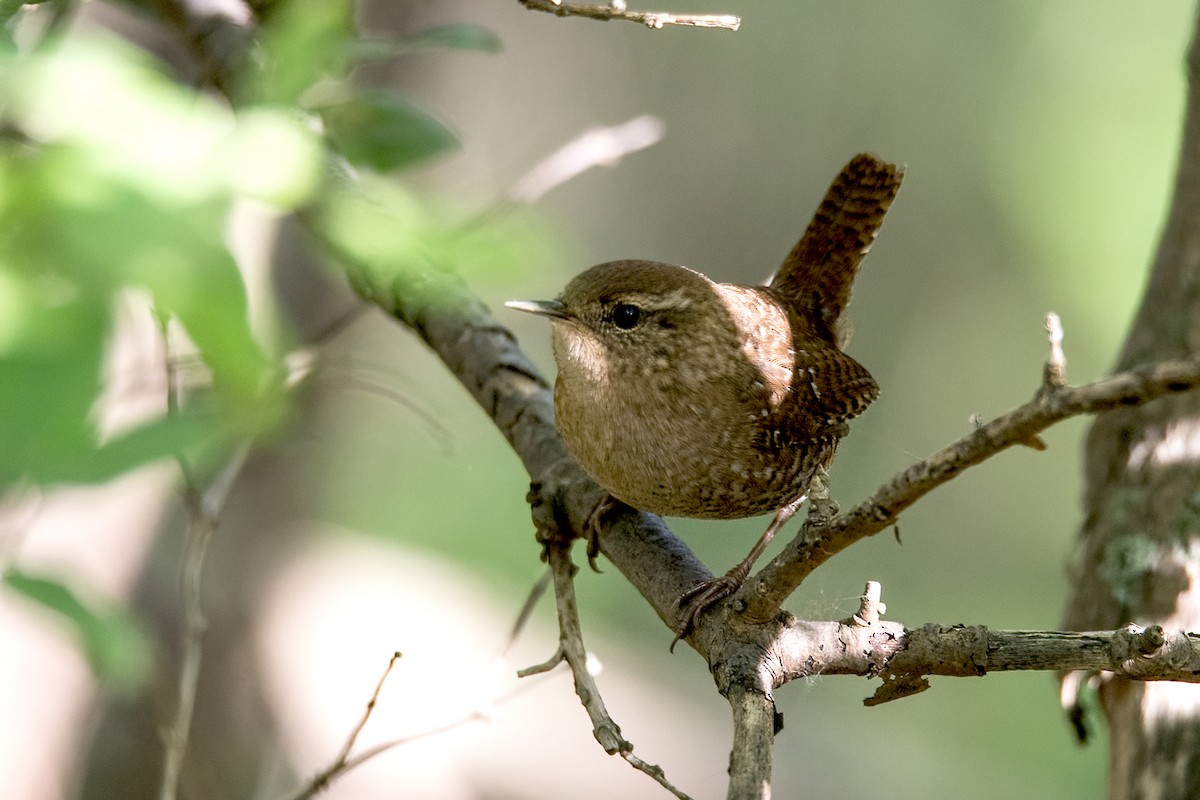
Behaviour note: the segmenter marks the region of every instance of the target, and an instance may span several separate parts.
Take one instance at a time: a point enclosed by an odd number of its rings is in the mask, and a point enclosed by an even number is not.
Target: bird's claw
[[[596,563],[601,551],[600,542],[600,535],[602,519],[621,503],[610,494],[606,494],[597,504],[588,518],[585,531],[587,542],[587,557],[590,568],[597,573],[603,572]]]
[[[701,614],[712,606],[734,593],[744,581],[733,575],[726,574],[711,580],[702,582],[681,595],[678,601],[679,612],[675,628],[675,636],[668,650],[672,653],[676,643],[690,634]]]

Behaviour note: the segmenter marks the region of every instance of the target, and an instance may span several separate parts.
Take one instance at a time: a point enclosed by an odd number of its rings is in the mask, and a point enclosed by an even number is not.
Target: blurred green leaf
[[[307,89],[324,78],[344,78],[349,68],[348,52],[356,35],[353,17],[353,4],[347,0],[280,0],[272,5],[260,37],[263,67],[252,90],[254,97],[268,104],[294,106]]]
[[[401,273],[415,268],[428,269],[439,263],[436,224],[415,196],[396,183],[376,177],[365,176],[353,189],[329,192],[315,210],[312,219],[325,237],[344,255],[359,265],[368,267],[379,276]]]
[[[457,139],[439,122],[397,94],[379,90],[368,90],[348,100],[323,106],[319,109],[331,141],[335,148],[353,164],[383,172],[401,169],[457,146]]]
[[[32,575],[10,567],[4,574],[3,582],[13,590],[59,615],[70,624],[92,668],[99,678],[109,681],[119,691],[128,692],[142,685],[151,672],[151,650],[147,636],[129,614],[119,611],[95,608],[86,603],[64,582],[53,578]]]
[[[318,134],[295,116],[264,107],[245,109],[239,113],[237,130],[223,141],[217,156],[230,187],[239,194],[257,199],[283,209],[295,209],[307,201],[317,189],[321,178],[323,154]]]
[[[353,61],[381,60],[407,55],[429,49],[451,49],[493,53],[502,50],[502,42],[493,32],[482,26],[467,24],[453,24],[435,27],[403,39],[369,39],[357,41],[353,44],[350,56]]]
[[[237,115],[172,82],[142,53],[110,41],[81,39],[45,48],[29,58],[0,60],[0,91],[12,100],[4,109],[7,124],[33,141],[0,143],[0,408],[0,484],[22,477],[40,482],[103,480],[132,467],[205,444],[220,446],[271,427],[284,410],[283,367],[264,353],[251,331],[246,286],[224,239],[233,201],[244,194],[292,208],[306,201],[319,183],[321,154],[316,135],[292,117],[264,107]],[[203,410],[187,409],[176,419],[146,425],[102,445],[95,416],[115,297],[130,288],[147,289],[159,311],[179,322],[197,347],[214,385]]]
[[[340,255],[356,267],[367,269],[372,277],[385,282],[392,276],[421,271],[451,270],[470,277],[473,282],[503,284],[531,264],[544,262],[555,245],[554,232],[537,224],[518,209],[506,208],[501,213],[470,216],[465,223],[450,222],[467,216],[450,206],[436,204],[409,191],[396,182],[370,174],[361,176],[352,189],[326,192],[309,219]]]
[[[0,284],[0,307],[20,307],[20,314],[7,320],[4,342],[0,343],[0,406],[5,412],[0,418],[0,486],[24,476],[36,480],[86,468],[80,461],[95,447],[96,433],[88,416],[100,390],[100,371],[106,330],[105,310],[83,297],[76,283],[59,282],[52,273],[43,280],[8,273]]]

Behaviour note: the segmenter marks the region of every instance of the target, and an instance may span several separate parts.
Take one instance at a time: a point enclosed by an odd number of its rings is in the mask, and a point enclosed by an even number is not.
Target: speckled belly
[[[696,518],[741,518],[772,512],[806,492],[815,471],[831,462],[842,430],[802,440],[791,439],[759,444],[734,440],[732,432],[688,427],[686,436],[679,433],[679,418],[662,422],[672,428],[670,436],[646,435],[646,426],[636,428],[644,433],[640,438],[595,421],[575,419],[574,424],[558,425],[569,450],[589,476],[625,504],[660,515]],[[679,445],[671,448],[652,448],[651,441],[673,441]]]

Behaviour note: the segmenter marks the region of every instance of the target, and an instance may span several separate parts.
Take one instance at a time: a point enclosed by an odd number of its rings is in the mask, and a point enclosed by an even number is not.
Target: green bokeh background
[[[753,282],[769,274],[801,232],[832,176],[855,152],[866,149],[907,166],[906,182],[861,275],[850,311],[855,331],[849,350],[879,379],[883,397],[854,425],[832,474],[835,499],[850,505],[902,468],[970,430],[972,414],[990,418],[1030,398],[1040,379],[1046,310],[1064,319],[1070,381],[1099,378],[1113,362],[1140,291],[1170,190],[1184,86],[1182,62],[1192,11],[1185,2],[836,3],[788,2],[690,2],[669,11],[742,14],[741,31],[658,30],[523,12],[517,3],[427,3],[426,22],[482,21],[501,37],[505,51],[486,58],[436,57],[392,77],[453,125],[465,144],[461,155],[420,173],[421,182],[467,205],[486,203],[540,159],[585,128],[654,113],[667,124],[663,143],[610,169],[590,172],[551,193],[537,208],[547,241],[540,259],[515,272],[491,270],[485,259],[461,269],[548,373],[553,370],[545,325],[502,309],[503,299],[552,297],[575,272],[606,259],[637,257],[687,264],[721,280]],[[1013,674],[970,680],[937,679],[924,695],[870,710],[859,703],[873,688],[862,680],[826,677],[778,691],[787,726],[778,740],[776,796],[829,797],[1088,798],[1103,793],[1104,744],[1078,748],[1059,709],[1051,675]],[[1048,452],[1009,451],[942,488],[901,518],[902,546],[888,533],[854,547],[814,575],[789,604],[800,615],[832,619],[850,614],[865,580],[881,580],[889,618],[912,625],[974,623],[1009,629],[1055,629],[1066,593],[1064,570],[1080,515],[1082,419],[1048,432]],[[483,581],[510,588],[530,579],[534,555],[519,463],[475,406],[413,337],[383,324],[358,330],[348,347],[402,365],[404,392],[451,431],[449,446],[421,420],[376,397],[349,398],[327,418],[317,511],[331,520],[420,545],[472,566]],[[580,574],[584,624],[630,651],[604,654],[611,670],[636,670],[693,704],[711,707],[712,729],[679,736],[727,736],[726,710],[694,654],[665,655],[668,634],[617,573]],[[717,571],[740,559],[766,520],[712,523],[678,520],[671,525]]]

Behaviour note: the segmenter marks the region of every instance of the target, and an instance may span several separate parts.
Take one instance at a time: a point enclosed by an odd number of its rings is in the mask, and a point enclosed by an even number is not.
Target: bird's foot
[[[597,559],[600,553],[600,531],[603,518],[622,503],[610,494],[606,494],[597,504],[589,516],[585,528],[585,533],[587,541],[587,555],[589,566],[593,571],[598,573],[603,571],[597,566]]]
[[[672,653],[675,644],[690,633],[701,614],[712,606],[734,593],[744,582],[746,576],[734,574],[736,569],[724,575],[701,583],[684,593],[678,600],[679,613],[676,622],[675,635],[669,649]]]
[[[552,467],[542,479],[532,482],[526,497],[531,507],[532,516],[537,532],[537,540],[543,550],[542,561],[547,560],[546,551],[551,548],[568,549],[576,538],[586,539],[588,561],[593,570],[600,572],[596,560],[600,552],[600,530],[604,518],[623,504],[585,477],[573,463],[564,460],[560,466]],[[566,499],[571,493],[584,493],[578,498],[581,504],[595,502],[582,525],[572,524],[570,509],[567,508]]]

